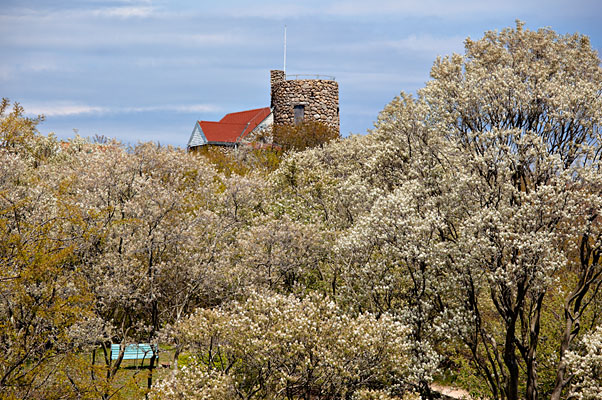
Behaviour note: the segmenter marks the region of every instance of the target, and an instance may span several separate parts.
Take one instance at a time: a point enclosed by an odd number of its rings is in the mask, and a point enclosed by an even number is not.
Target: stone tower
[[[340,129],[339,112],[339,102],[338,83],[333,78],[321,79],[319,75],[312,79],[287,79],[284,71],[271,70],[271,105],[273,112],[274,124],[296,124],[305,121],[313,121],[322,123],[334,128],[338,133]]]

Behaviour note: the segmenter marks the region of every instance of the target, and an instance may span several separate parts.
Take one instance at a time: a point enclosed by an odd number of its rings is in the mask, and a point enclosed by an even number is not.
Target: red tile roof
[[[219,122],[205,121],[199,121],[200,126],[205,136],[209,143],[215,142],[222,143],[235,143],[245,136],[258,126],[271,112],[268,106],[263,108],[232,113],[225,115]]]

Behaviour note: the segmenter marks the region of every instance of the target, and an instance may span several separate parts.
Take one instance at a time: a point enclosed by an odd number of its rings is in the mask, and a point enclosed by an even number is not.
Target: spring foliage
[[[274,140],[289,152],[253,146],[234,155],[213,150],[197,155],[148,143],[128,149],[114,141],[91,142],[77,137],[64,144],[36,132],[37,119],[23,117],[23,109],[4,100],[0,110],[0,390],[4,398],[121,398],[132,394],[123,388],[122,360],[109,358],[110,343],[160,342],[174,351],[173,369],[151,390],[141,387],[138,393],[157,399],[370,399],[433,398],[430,384],[445,375],[477,396],[505,400],[547,398],[591,399],[600,397],[600,320],[602,309],[602,181],[601,168],[602,78],[599,58],[584,35],[559,35],[548,28],[530,32],[519,21],[515,28],[486,33],[482,40],[466,40],[466,52],[435,60],[429,82],[414,97],[402,93],[383,109],[371,133],[340,140],[316,128],[312,134],[287,136],[274,131]]]
[[[375,316],[366,313],[355,316],[347,315],[331,300],[316,294],[301,300],[294,296],[260,294],[255,292],[243,303],[236,302],[220,309],[200,309],[183,322],[178,324],[169,335],[185,345],[196,357],[183,373],[163,382],[156,392],[157,398],[206,398],[205,390],[213,391],[216,384],[198,384],[184,395],[173,387],[183,387],[183,381],[188,381],[191,374],[218,382],[221,390],[237,394],[242,398],[292,399],[313,397],[322,398],[340,398],[366,387],[389,386],[388,390],[403,392],[406,360],[406,327],[388,315]]]

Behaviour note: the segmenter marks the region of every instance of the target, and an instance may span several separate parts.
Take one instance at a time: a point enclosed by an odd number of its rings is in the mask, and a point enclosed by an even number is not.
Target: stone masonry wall
[[[323,123],[333,128],[338,132],[340,128],[339,111],[338,84],[335,80],[312,79],[286,80],[285,72],[277,70],[271,70],[271,106],[273,110],[274,120],[274,124],[294,124],[295,120],[294,115],[294,106],[299,105],[304,105],[304,121],[314,121]]]

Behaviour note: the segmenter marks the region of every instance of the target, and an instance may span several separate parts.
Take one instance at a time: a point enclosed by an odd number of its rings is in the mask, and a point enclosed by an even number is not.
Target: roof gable
[[[227,123],[208,121],[200,121],[199,123],[209,143],[213,142],[226,143],[235,143],[246,128],[246,124]]]
[[[188,147],[190,147],[201,146],[207,143],[207,139],[204,135],[202,130],[201,130],[199,122],[197,122],[189,139],[188,143]]]
[[[263,108],[255,109],[232,113],[225,115],[219,122],[209,121],[198,121],[198,125],[202,134],[207,141],[204,143],[200,143],[197,145],[208,144],[235,144],[251,132],[271,114],[271,110],[268,106]],[[189,147],[196,146],[190,140]],[[193,137],[195,132],[193,130]]]

